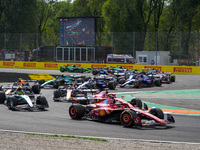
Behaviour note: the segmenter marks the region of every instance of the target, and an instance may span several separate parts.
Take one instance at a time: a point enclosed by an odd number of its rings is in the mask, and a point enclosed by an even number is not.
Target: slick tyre
[[[94,75],[96,75],[100,72],[97,70],[93,70],[92,73]]]
[[[44,79],[40,79],[38,82],[40,85],[46,82],[45,81]]]
[[[58,98],[61,97],[61,91],[57,90],[53,92],[54,98]]]
[[[171,82],[175,82],[175,76],[173,74],[171,77]]]
[[[160,78],[159,80],[155,80],[155,85],[157,86],[161,86],[162,84],[162,80]]]
[[[58,89],[59,85],[59,83],[58,82],[54,82],[53,84],[53,88]]]
[[[41,105],[43,107],[39,109],[42,109],[50,107],[49,106],[47,101],[45,97],[43,96],[39,97],[37,97],[36,103],[37,105]]]
[[[134,86],[136,87],[134,88],[141,88],[142,86],[142,81],[136,81]]]
[[[125,83],[125,79],[120,79],[118,82],[118,84],[124,84]]]
[[[37,84],[32,86],[32,90],[34,93],[35,94],[39,94],[41,90],[40,85]]]
[[[116,86],[116,82],[110,81],[108,84],[108,88],[112,90],[115,90]]]
[[[131,105],[135,106],[135,105],[141,109],[142,109],[142,103],[141,99],[135,98],[136,99],[132,99],[130,103],[131,103]]]
[[[123,124],[124,127],[132,127],[135,123],[134,119],[138,118],[137,114],[133,111],[131,110],[126,110],[122,112],[120,116],[120,120],[121,124]]]
[[[18,99],[14,97],[12,97],[8,99],[6,104],[8,108],[8,109],[17,110],[15,108],[18,104]]]
[[[5,97],[5,92],[4,91],[0,91],[0,104],[4,104],[6,96]]]
[[[81,119],[85,114],[85,107],[81,105],[77,105],[79,104],[75,105],[71,105],[69,109],[69,114],[72,119]]]
[[[161,119],[164,119],[164,115],[163,111],[159,108],[153,108],[148,112],[151,114]]]

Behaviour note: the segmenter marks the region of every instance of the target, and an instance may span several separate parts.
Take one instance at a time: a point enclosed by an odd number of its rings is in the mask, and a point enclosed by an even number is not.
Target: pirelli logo
[[[130,70],[133,70],[133,66],[122,66],[123,68],[130,69]],[[120,65],[121,66],[121,65]]]
[[[58,64],[53,64],[45,63],[44,66],[44,68],[58,68]]]
[[[174,67],[174,72],[181,73],[192,73],[192,68],[186,68],[178,67]]]
[[[16,66],[15,65],[15,62],[3,62],[3,66],[12,67]]]
[[[162,67],[152,66],[144,66],[144,68],[148,68],[153,69],[153,67],[156,71],[157,70],[161,71],[162,69]]]
[[[35,68],[36,67],[36,63],[23,63],[23,67],[31,67]]]
[[[91,67],[92,69],[96,67],[103,68],[107,67],[105,66],[107,65],[91,65]]]

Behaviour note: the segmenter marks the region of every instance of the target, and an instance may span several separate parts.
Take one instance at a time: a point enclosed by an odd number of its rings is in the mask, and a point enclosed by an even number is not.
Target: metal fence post
[[[20,53],[21,55],[22,45],[21,47],[22,43],[22,33],[20,33]]]
[[[38,60],[38,33],[36,33],[36,48],[37,53],[36,56],[37,54],[36,58],[37,62]]]
[[[180,41],[179,45],[180,43],[179,48],[179,64],[181,61],[181,40],[182,34],[180,30]]]
[[[157,31],[156,29],[155,36],[156,37],[155,40],[156,52],[156,66],[158,64],[157,61],[157,56],[158,46],[157,35]]]
[[[4,48],[6,51],[6,32],[4,38],[5,38],[4,41]]]
[[[133,33],[133,58],[135,55],[135,30]]]
[[[113,31],[111,35],[112,35],[112,64],[113,62]]]

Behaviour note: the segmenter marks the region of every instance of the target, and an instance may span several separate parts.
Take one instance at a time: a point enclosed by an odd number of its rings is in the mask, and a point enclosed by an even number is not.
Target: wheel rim
[[[70,110],[70,114],[73,116],[75,116],[76,112],[75,106],[74,108],[73,106]]]
[[[124,114],[122,120],[123,118],[123,122],[127,124],[129,123],[131,119],[129,114]]]

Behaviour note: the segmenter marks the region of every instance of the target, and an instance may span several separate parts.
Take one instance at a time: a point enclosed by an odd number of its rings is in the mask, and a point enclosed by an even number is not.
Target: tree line
[[[56,17],[98,16],[99,18],[96,23],[96,32],[99,33],[113,33],[115,37],[113,42],[119,51],[125,47],[130,50],[134,45],[136,50],[156,50],[156,45],[147,44],[153,42],[152,37],[156,37],[157,33],[164,33],[159,35],[158,36],[160,40],[157,44],[157,47],[162,50],[172,50],[177,48],[172,48],[175,44],[171,41],[172,37],[176,37],[178,39],[176,34],[180,32],[184,33],[182,41],[185,55],[190,54],[191,41],[193,38],[193,33],[199,31],[200,25],[200,0],[74,0],[73,2],[70,0],[62,0],[64,1],[56,0],[0,0],[0,33],[6,33],[8,38],[9,34],[28,33],[38,33],[37,39],[40,42],[36,44],[41,46],[43,42],[49,38],[44,36],[44,34],[56,34],[57,43],[59,43],[59,21]],[[111,42],[111,35],[107,34],[103,36],[101,34],[97,34],[96,37],[97,41],[96,42],[97,45],[103,45],[107,44],[107,41]],[[122,43],[118,42],[122,39],[128,39]],[[136,44],[133,45],[133,37]],[[30,45],[26,48],[31,49]],[[162,44],[163,40],[165,44]]]

